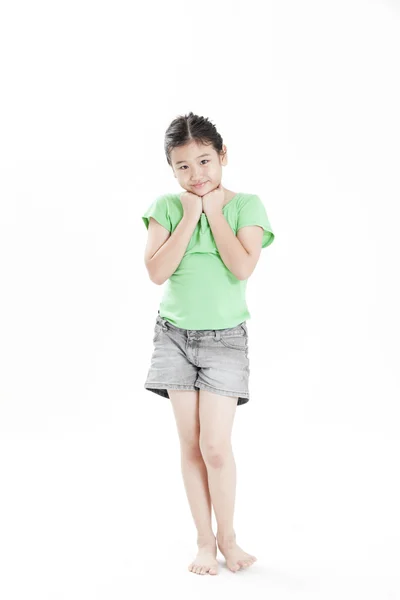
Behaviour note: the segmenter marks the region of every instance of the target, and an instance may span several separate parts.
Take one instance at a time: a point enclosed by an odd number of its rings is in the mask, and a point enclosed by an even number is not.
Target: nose
[[[193,183],[197,183],[202,181],[201,173],[200,168],[197,172],[197,169],[193,169],[191,178]]]

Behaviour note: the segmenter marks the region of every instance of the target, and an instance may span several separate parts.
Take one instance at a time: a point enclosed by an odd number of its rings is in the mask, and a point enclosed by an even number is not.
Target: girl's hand
[[[185,216],[189,216],[195,218],[196,224],[199,219],[202,211],[202,205],[201,198],[195,194],[190,192],[184,192],[180,194],[181,205],[182,204]]]
[[[220,183],[219,186],[210,192],[204,195],[202,198],[203,212],[208,216],[212,214],[218,213],[222,213],[222,209],[224,204],[225,195],[224,190]]]

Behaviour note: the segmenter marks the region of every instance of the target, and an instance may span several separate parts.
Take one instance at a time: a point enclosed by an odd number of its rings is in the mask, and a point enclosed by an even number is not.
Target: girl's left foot
[[[256,557],[247,553],[237,545],[235,536],[223,539],[217,535],[218,548],[226,559],[227,567],[233,572],[246,568],[252,565],[257,559]]]

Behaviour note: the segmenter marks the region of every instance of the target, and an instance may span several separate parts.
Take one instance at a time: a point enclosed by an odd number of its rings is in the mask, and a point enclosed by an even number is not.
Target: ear
[[[227,153],[227,149],[225,145],[223,145],[222,149],[223,153],[221,161],[222,165],[227,165],[228,161]]]

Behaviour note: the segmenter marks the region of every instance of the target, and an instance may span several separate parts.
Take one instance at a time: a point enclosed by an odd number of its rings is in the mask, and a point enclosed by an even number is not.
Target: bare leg
[[[218,395],[205,390],[200,390],[199,414],[200,422],[200,446],[207,469],[209,488],[218,526],[217,535],[218,547],[226,559],[228,568],[233,571],[250,566],[257,559],[253,555],[247,554],[236,543],[236,536],[233,525],[236,484],[236,467],[231,444],[231,435],[237,404],[237,398]]]
[[[212,575],[218,574],[218,563],[216,559],[216,539],[212,527],[211,500],[208,485],[207,469],[202,456],[199,445],[199,417],[198,413],[199,391],[168,390],[176,421],[180,441],[181,453],[181,466],[184,484],[191,511],[197,530],[197,537],[198,553],[195,559],[188,567],[190,571],[199,574],[204,574],[208,572]]]

